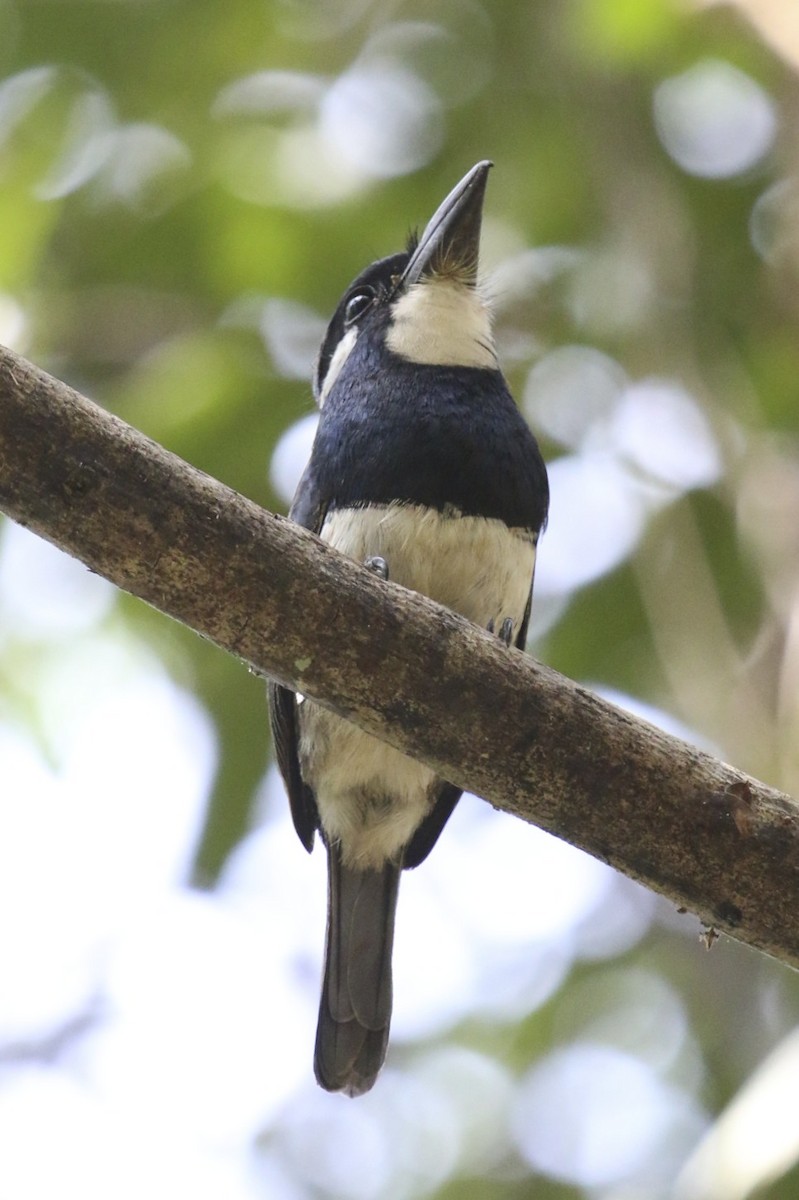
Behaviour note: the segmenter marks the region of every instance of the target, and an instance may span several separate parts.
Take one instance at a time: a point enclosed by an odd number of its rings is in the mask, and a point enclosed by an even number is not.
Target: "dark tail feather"
[[[342,864],[338,845],[328,847],[328,917],[324,974],[317,1032],[314,1064],[317,1081],[328,1091],[343,1091],[354,1097],[371,1089],[385,1058],[392,1007],[391,959],[400,867],[389,862],[378,870],[355,870]]]

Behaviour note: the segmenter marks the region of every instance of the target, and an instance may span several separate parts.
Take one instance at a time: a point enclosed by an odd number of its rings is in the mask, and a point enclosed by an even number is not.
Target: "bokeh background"
[[[552,519],[541,547],[531,651],[560,670],[787,791],[799,792],[799,9],[792,0],[708,4],[664,0],[91,0],[0,0],[0,338],[189,460],[270,508],[286,508],[314,428],[308,377],[326,319],[349,280],[371,259],[398,249],[475,160],[492,157],[483,255],[504,368],[551,464]],[[799,1189],[799,982],[788,969],[712,933],[601,864],[467,797],[425,867],[403,880],[396,953],[396,1018],[387,1068],[373,1092],[357,1102],[322,1094],[312,1082],[311,1057],[324,919],[324,861],[300,849],[270,757],[262,684],[235,662],[7,521],[0,525],[0,1189],[2,1199],[304,1200],[438,1197],[442,1200],[726,1200],[795,1198]]]

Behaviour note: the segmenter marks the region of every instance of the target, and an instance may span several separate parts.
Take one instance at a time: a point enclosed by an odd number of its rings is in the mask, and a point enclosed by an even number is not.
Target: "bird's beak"
[[[476,285],[482,213],[488,173],[493,164],[486,160],[475,165],[446,197],[429,222],[402,276],[401,287],[407,288],[429,276],[437,274],[450,275],[471,286]]]

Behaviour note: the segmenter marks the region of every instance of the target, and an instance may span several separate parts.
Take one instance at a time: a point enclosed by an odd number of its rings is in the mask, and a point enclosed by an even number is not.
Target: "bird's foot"
[[[514,629],[514,622],[510,617],[503,620],[499,633],[497,635],[500,641],[508,648],[512,645]],[[493,618],[488,621],[487,631],[492,634],[496,633],[494,620]]]
[[[385,581],[389,579],[389,571],[387,561],[382,556],[369,556],[364,561],[364,566],[371,571],[372,571]]]

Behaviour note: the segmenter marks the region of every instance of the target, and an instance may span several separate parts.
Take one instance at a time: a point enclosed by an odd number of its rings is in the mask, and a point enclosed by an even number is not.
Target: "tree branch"
[[[698,914],[702,921],[799,966],[799,807],[791,798],[626,714],[422,596],[376,578],[305,531],[253,504],[183,461],[14,354],[0,347],[0,509],[141,599],[189,626],[264,674],[291,685],[500,807],[581,847]]]

